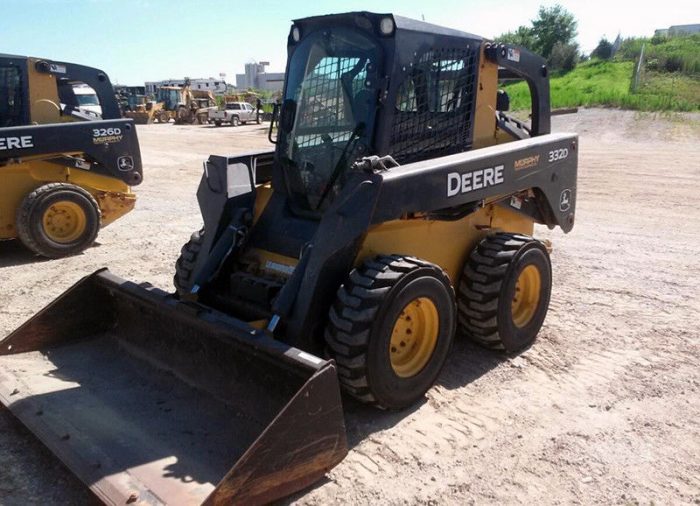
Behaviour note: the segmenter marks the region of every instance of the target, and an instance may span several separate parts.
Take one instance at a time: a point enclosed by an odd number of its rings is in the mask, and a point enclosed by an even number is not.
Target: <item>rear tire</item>
[[[82,188],[68,183],[49,183],[38,188],[25,197],[18,211],[17,224],[18,237],[27,248],[40,255],[50,258],[58,258],[77,254],[83,251],[95,241],[101,225],[101,214],[98,204],[92,195]]]
[[[234,127],[236,127],[240,125],[240,120],[238,116],[233,116],[231,120],[231,125]]]
[[[177,295],[181,296],[188,295],[194,282],[192,278],[193,271],[199,255],[204,238],[204,231],[203,229],[192,234],[189,241],[182,247],[180,256],[176,262],[174,280],[174,284]]]
[[[550,299],[552,276],[549,255],[543,244],[529,236],[506,233],[499,233],[483,238],[471,254],[465,267],[458,291],[458,309],[460,330],[476,342],[488,348],[503,349],[511,353],[527,348],[534,342],[546,316]]]
[[[348,280],[338,290],[336,300],[330,311],[325,337],[331,354],[336,361],[341,385],[347,393],[361,401],[389,409],[402,409],[412,404],[424,395],[436,380],[446,360],[452,344],[456,325],[456,307],[453,289],[447,276],[439,266],[415,258],[393,255],[379,257],[352,271]]]

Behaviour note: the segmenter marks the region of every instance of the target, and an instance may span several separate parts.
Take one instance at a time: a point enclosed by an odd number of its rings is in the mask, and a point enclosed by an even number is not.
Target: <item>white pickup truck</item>
[[[233,126],[237,126],[249,122],[255,122],[260,123],[260,117],[255,109],[252,105],[245,102],[232,102],[225,104],[224,110],[209,110],[208,115],[209,123],[213,123],[217,126],[221,126],[224,123],[229,123]]]

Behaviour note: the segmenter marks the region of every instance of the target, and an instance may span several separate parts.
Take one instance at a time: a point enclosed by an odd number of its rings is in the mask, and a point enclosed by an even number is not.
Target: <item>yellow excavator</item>
[[[84,66],[36,58],[0,55],[0,240],[19,238],[24,245],[37,254],[53,258],[79,253],[91,245],[100,230],[133,209],[136,198],[130,188],[142,182],[142,171],[138,140],[132,120],[122,119],[111,83],[104,71]]]
[[[283,99],[268,133],[275,149],[238,156],[209,156],[197,193],[204,224],[184,246],[175,268],[175,294],[128,281],[102,270],[88,276],[0,343],[0,399],[105,502],[116,504],[262,504],[304,489],[341,461],[348,452],[341,394],[386,409],[404,409],[423,397],[439,376],[456,336],[466,336],[487,347],[515,353],[532,345],[546,317],[553,280],[547,245],[533,237],[535,223],[570,231],[575,223],[577,135],[551,132],[548,70],[545,60],[519,47],[489,41],[475,35],[389,14],[355,12],[295,20],[288,35],[288,60]],[[524,123],[508,115],[508,95],[498,91],[499,76],[526,80],[532,96],[531,122]]]

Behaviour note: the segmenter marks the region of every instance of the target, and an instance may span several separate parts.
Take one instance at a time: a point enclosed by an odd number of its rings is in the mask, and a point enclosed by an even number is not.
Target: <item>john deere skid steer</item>
[[[67,63],[0,54],[0,240],[18,238],[30,249],[43,256],[55,258],[80,252],[93,243],[100,229],[132,210],[136,198],[129,188],[142,180],[141,160],[136,132],[132,120],[122,120],[111,83],[105,73],[97,69]]]
[[[283,100],[275,120],[278,126],[274,150],[232,157],[210,156],[197,193],[204,224],[183,248],[175,270],[175,295],[120,279],[104,269],[84,279],[0,343],[0,399],[107,503],[243,504],[267,502],[306,487],[343,459],[347,450],[340,393],[382,408],[399,410],[419,400],[438,378],[456,336],[466,336],[487,347],[516,352],[532,344],[548,311],[552,278],[548,248],[532,236],[535,223],[572,230],[576,195],[577,135],[550,133],[549,87],[545,60],[521,48],[489,42],[470,34],[391,15],[360,12],[295,20],[288,37],[288,62]],[[499,76],[527,80],[532,98],[531,122],[525,123],[507,115],[507,95],[498,91]]]

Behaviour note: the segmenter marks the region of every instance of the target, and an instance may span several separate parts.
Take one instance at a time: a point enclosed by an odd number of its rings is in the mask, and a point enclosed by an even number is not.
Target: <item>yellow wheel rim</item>
[[[420,297],[412,301],[403,308],[394,325],[390,343],[390,358],[392,367],[397,376],[404,378],[415,376],[426,366],[436,346],[439,329],[439,321],[437,308],[431,300],[425,297]]]
[[[511,308],[513,321],[516,327],[521,328],[525,327],[532,319],[536,311],[540,301],[541,285],[541,278],[540,273],[536,266],[532,265],[528,265],[523,269],[519,275],[516,283],[514,296]]]
[[[52,204],[44,213],[42,222],[45,234],[52,241],[65,244],[70,243],[76,240],[85,232],[87,224],[87,218],[85,212],[81,206],[73,202],[67,201],[60,201]]]

